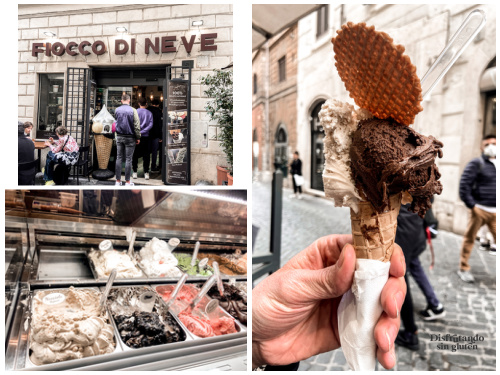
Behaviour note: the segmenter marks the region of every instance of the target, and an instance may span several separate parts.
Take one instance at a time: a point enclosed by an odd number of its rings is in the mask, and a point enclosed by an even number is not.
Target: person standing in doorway
[[[161,158],[158,164],[157,163],[158,151],[160,150],[160,146],[162,142],[163,118],[162,110],[159,107],[161,102],[157,99],[154,99],[151,104],[147,109],[151,112],[153,119],[153,125],[150,131],[149,135],[149,139],[150,149],[152,157],[151,162],[151,172],[159,172],[161,165]]]
[[[137,179],[138,161],[139,157],[143,156],[143,167],[146,180],[149,180],[150,149],[149,148],[149,133],[153,125],[153,117],[151,112],[146,109],[147,105],[147,102],[145,98],[141,97],[138,102],[140,107],[137,111],[140,120],[141,142],[139,146],[135,150],[133,157],[133,178]]]
[[[464,238],[461,250],[459,270],[457,272],[460,278],[465,282],[471,283],[474,282],[474,278],[470,271],[469,260],[477,233],[482,225],[486,224],[493,236],[496,244],[496,135],[488,135],[483,138],[481,149],[483,155],[470,161],[465,168],[461,178],[459,190],[460,197],[467,207],[471,210],[471,214]],[[496,245],[495,248],[490,247],[490,253],[496,256]]]
[[[298,151],[295,151],[293,155],[293,160],[290,166],[290,172],[292,176],[292,179],[294,191],[294,195],[291,196],[299,198],[297,199],[302,199],[302,191],[301,187],[303,182],[302,171],[302,163],[299,157]]]
[[[125,158],[125,186],[130,186],[135,185],[130,182],[130,178],[132,167],[132,160],[136,144],[139,145],[141,136],[140,121],[137,111],[132,107],[130,105],[130,96],[127,94],[123,94],[121,100],[122,105],[116,109],[115,113],[116,123],[116,140],[117,146],[116,175],[116,185],[121,185],[121,175],[123,158]]]

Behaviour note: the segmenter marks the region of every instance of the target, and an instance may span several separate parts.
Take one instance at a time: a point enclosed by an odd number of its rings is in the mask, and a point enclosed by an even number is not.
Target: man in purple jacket
[[[135,150],[133,157],[133,178],[136,179],[137,177],[138,160],[142,155],[143,159],[143,166],[146,180],[149,180],[149,174],[150,156],[151,152],[149,149],[149,133],[153,126],[153,117],[151,112],[146,109],[147,104],[146,100],[142,96],[139,100],[140,107],[137,111],[140,121],[141,142]]]

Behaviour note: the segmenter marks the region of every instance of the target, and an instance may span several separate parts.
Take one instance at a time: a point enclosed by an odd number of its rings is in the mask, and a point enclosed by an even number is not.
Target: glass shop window
[[[36,131],[35,135],[36,139],[48,139],[51,137],[56,138],[55,129],[59,126],[63,124],[63,106],[64,84],[64,73],[55,73],[53,74],[40,74],[39,77],[38,104],[38,117],[36,121]]]

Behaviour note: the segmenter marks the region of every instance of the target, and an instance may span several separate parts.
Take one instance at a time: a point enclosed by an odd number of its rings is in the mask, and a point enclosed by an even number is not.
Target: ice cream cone
[[[351,208],[351,223],[353,239],[353,243],[356,253],[357,259],[371,259],[386,262],[390,261],[393,249],[392,245],[394,244],[397,226],[397,219],[401,205],[402,197],[402,193],[393,195],[389,199],[390,203],[386,210],[382,213],[377,212],[373,205],[368,201],[361,201],[358,205],[358,211],[356,214]]]

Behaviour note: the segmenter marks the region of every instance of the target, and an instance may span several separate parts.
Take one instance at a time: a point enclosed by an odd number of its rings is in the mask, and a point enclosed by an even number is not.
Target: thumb
[[[335,298],[341,296],[351,288],[355,269],[356,257],[354,249],[351,244],[346,244],[342,250],[341,254],[336,264],[320,270],[310,271],[308,279],[304,281],[307,286],[311,300],[322,300]]]

